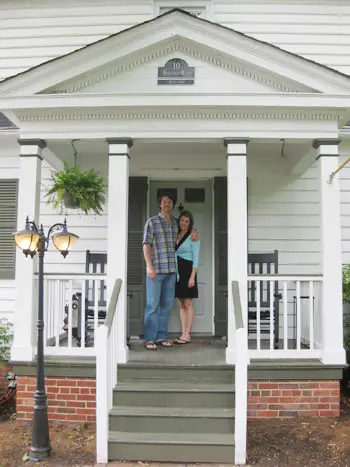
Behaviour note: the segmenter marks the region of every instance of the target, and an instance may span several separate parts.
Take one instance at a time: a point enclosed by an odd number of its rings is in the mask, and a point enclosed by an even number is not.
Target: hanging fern
[[[51,176],[51,186],[46,195],[48,198],[48,203],[52,204],[54,208],[59,209],[62,214],[65,207],[65,197],[69,195],[74,198],[82,211],[86,214],[93,212],[99,215],[102,213],[104,204],[106,200],[106,189],[104,183],[104,178],[102,174],[94,169],[83,171],[79,166],[69,166],[66,162],[62,171],[53,172]]]

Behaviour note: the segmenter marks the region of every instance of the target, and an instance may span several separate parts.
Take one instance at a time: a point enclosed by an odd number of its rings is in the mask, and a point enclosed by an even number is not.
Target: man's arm
[[[200,238],[199,233],[197,229],[193,228],[191,231],[190,238],[191,236],[192,241],[199,241]]]
[[[156,271],[152,263],[152,247],[154,239],[154,233],[152,223],[150,219],[146,223],[144,230],[143,241],[143,249],[144,257],[146,264],[147,275],[150,279],[154,280],[156,277]]]
[[[143,244],[143,249],[144,257],[146,264],[147,272],[147,276],[152,280],[154,280],[156,277],[156,272],[154,267],[153,266],[151,257],[152,251],[152,249],[150,245],[148,244]]]

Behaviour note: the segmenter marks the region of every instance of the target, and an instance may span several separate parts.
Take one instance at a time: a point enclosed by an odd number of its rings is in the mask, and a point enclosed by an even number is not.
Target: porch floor
[[[167,365],[172,365],[179,366],[188,365],[199,366],[204,365],[209,366],[222,365],[226,365],[225,356],[226,342],[219,340],[204,340],[200,341],[194,341],[189,344],[175,345],[169,348],[158,347],[158,351],[149,351],[145,349],[143,341],[130,341],[129,364],[156,363]]]

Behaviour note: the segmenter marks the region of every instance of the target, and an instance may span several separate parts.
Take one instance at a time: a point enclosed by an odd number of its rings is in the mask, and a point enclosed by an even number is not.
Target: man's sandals
[[[166,347],[166,348],[171,347],[174,345],[170,342],[166,340],[160,340],[155,343],[151,341],[145,343],[144,345],[146,349],[146,350],[155,351],[157,350],[157,346]]]

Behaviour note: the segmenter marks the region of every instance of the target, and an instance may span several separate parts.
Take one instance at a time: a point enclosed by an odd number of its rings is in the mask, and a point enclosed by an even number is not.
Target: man
[[[145,348],[148,350],[157,350],[157,344],[166,347],[171,347],[172,343],[168,340],[168,318],[174,302],[176,277],[175,244],[178,232],[178,225],[177,220],[172,215],[174,207],[174,200],[171,194],[165,192],[158,200],[160,213],[150,218],[147,222],[144,229],[143,244],[143,251],[147,269],[146,286],[146,302],[144,331],[145,339]],[[193,240],[198,240],[199,236],[197,231],[193,230],[191,234]]]

